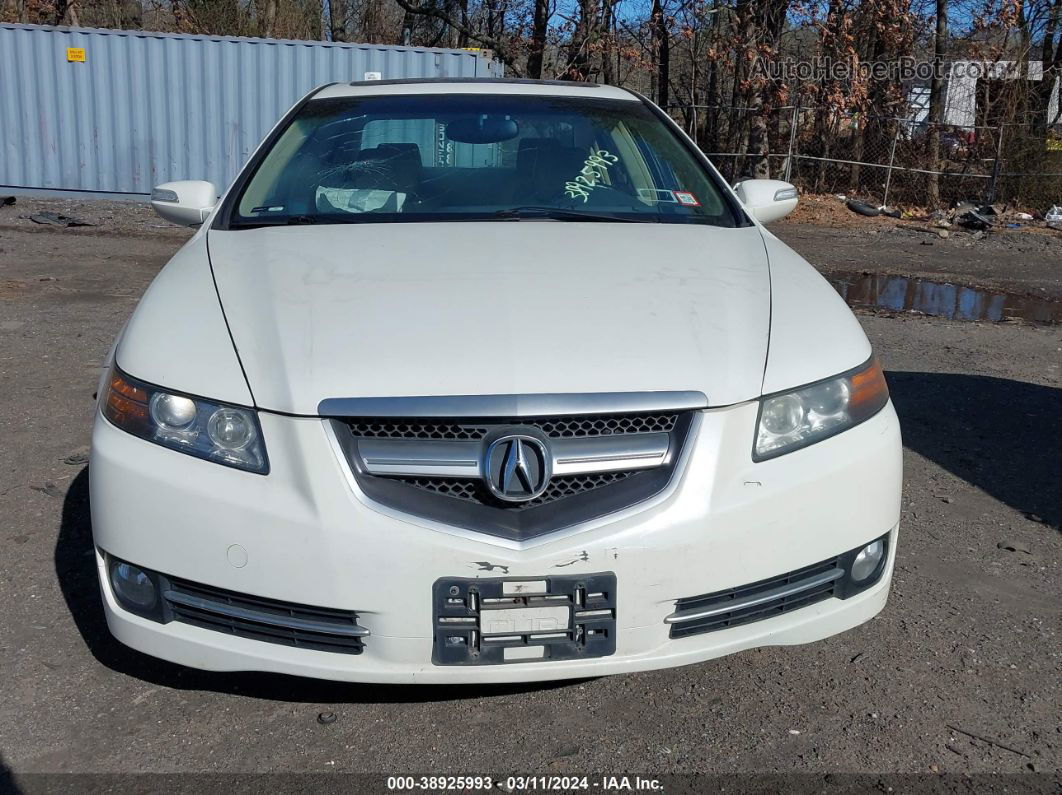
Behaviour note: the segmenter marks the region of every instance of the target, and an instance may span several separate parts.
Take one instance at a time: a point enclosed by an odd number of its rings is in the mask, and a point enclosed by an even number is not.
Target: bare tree
[[[270,38],[274,36],[277,10],[277,0],[265,0],[262,6],[260,15],[261,19],[260,28],[264,37]]]
[[[669,105],[670,55],[670,38],[667,20],[662,0],[653,0],[650,18],[650,26],[652,37],[652,52],[654,60],[654,94],[657,104],[665,108]]]
[[[349,13],[348,0],[329,0],[328,4],[329,14],[328,22],[332,40],[342,42],[351,40],[349,29]]]
[[[944,122],[946,94],[946,86],[944,74],[948,32],[948,15],[947,0],[936,0],[936,18],[934,42],[933,74],[931,80],[929,104],[929,128],[927,140],[929,171],[934,172],[939,171],[940,159],[941,126]],[[927,202],[930,207],[936,207],[940,204],[939,183],[939,174],[929,173],[927,181]]]
[[[530,47],[527,62],[527,75],[534,79],[542,78],[544,52],[545,48],[549,23],[553,12],[551,7],[550,0],[534,0],[533,20]]]
[[[447,29],[455,31],[469,40],[492,50],[497,57],[516,75],[523,74],[518,59],[519,51],[503,36],[490,36],[472,26],[469,21],[460,19],[445,7],[441,8],[435,5],[425,4],[425,0],[415,4],[409,0],[396,0],[399,6],[411,15],[430,18],[442,23]]]

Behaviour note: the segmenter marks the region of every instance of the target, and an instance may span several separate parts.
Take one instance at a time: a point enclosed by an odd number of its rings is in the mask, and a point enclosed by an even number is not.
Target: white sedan
[[[886,604],[896,550],[901,482],[900,431],[881,370],[857,321],[826,280],[762,226],[794,208],[797,191],[787,183],[751,179],[731,189],[683,132],[646,98],[616,87],[558,82],[410,80],[328,85],[309,94],[275,127],[221,199],[209,182],[173,182],[157,187],[151,202],[162,217],[199,228],[156,278],[116,341],[101,387],[90,465],[93,533],[107,622],[117,639],[150,655],[208,671],[256,670],[362,682],[512,682],[595,676],[694,663],[752,647],[813,642],[868,621]]]

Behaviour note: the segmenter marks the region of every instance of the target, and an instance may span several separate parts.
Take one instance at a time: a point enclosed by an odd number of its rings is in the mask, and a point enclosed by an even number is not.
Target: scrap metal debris
[[[29,216],[29,220],[39,224],[60,226],[65,228],[69,227],[84,226],[93,226],[96,225],[73,216],[69,216],[59,213],[51,211],[36,213]]]
[[[971,209],[958,216],[957,223],[966,228],[981,231],[989,229],[994,225],[994,221],[987,214],[980,210]]]
[[[63,458],[63,462],[68,465],[82,465],[88,463],[89,459],[89,448],[86,446],[77,449],[67,456]]]
[[[904,224],[898,224],[897,228],[934,235],[942,239],[946,239],[949,237],[949,233],[946,229],[940,228],[928,228],[906,223]]]
[[[952,724],[945,724],[947,728],[971,738],[1010,752],[1026,758],[1033,758],[1023,751],[1000,742],[980,734],[968,731]]]
[[[1026,554],[1031,554],[1031,550],[1029,546],[1021,542],[1008,540],[1009,541],[1001,541],[996,544],[998,549],[1014,552],[1020,552]]]
[[[60,490],[54,482],[50,481],[46,481],[43,485],[34,485],[30,487],[32,490],[37,491],[51,497],[63,497],[64,493]]]

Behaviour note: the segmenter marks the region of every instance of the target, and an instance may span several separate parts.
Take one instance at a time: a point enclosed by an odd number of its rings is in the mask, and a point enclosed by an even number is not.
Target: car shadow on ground
[[[901,424],[904,445],[1007,505],[1055,530],[1062,529],[1062,476],[1059,471],[1058,446],[1062,436],[1062,389],[1005,379],[973,375],[890,371],[885,374]]]
[[[5,762],[1,753],[0,755],[0,793],[11,793],[11,795],[18,795],[22,791],[17,785],[12,771]]]
[[[62,594],[79,632],[93,656],[109,669],[155,685],[179,689],[212,691],[258,698],[304,703],[416,703],[488,697],[573,686],[587,680],[506,685],[403,686],[397,685],[364,685],[260,673],[218,673],[197,670],[159,660],[129,648],[115,640],[107,627],[101,603],[92,538],[89,504],[88,471],[86,466],[73,480],[64,500],[61,523],[54,555],[54,563]]]

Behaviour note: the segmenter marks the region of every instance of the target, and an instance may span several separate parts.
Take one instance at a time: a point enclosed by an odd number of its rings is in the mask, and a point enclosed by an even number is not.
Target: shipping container
[[[147,196],[155,184],[178,179],[204,179],[226,187],[266,133],[295,102],[313,88],[326,83],[382,79],[456,77],[501,77],[502,65],[483,51],[155,33],[138,31],[53,27],[2,23],[0,27],[0,188]]]

